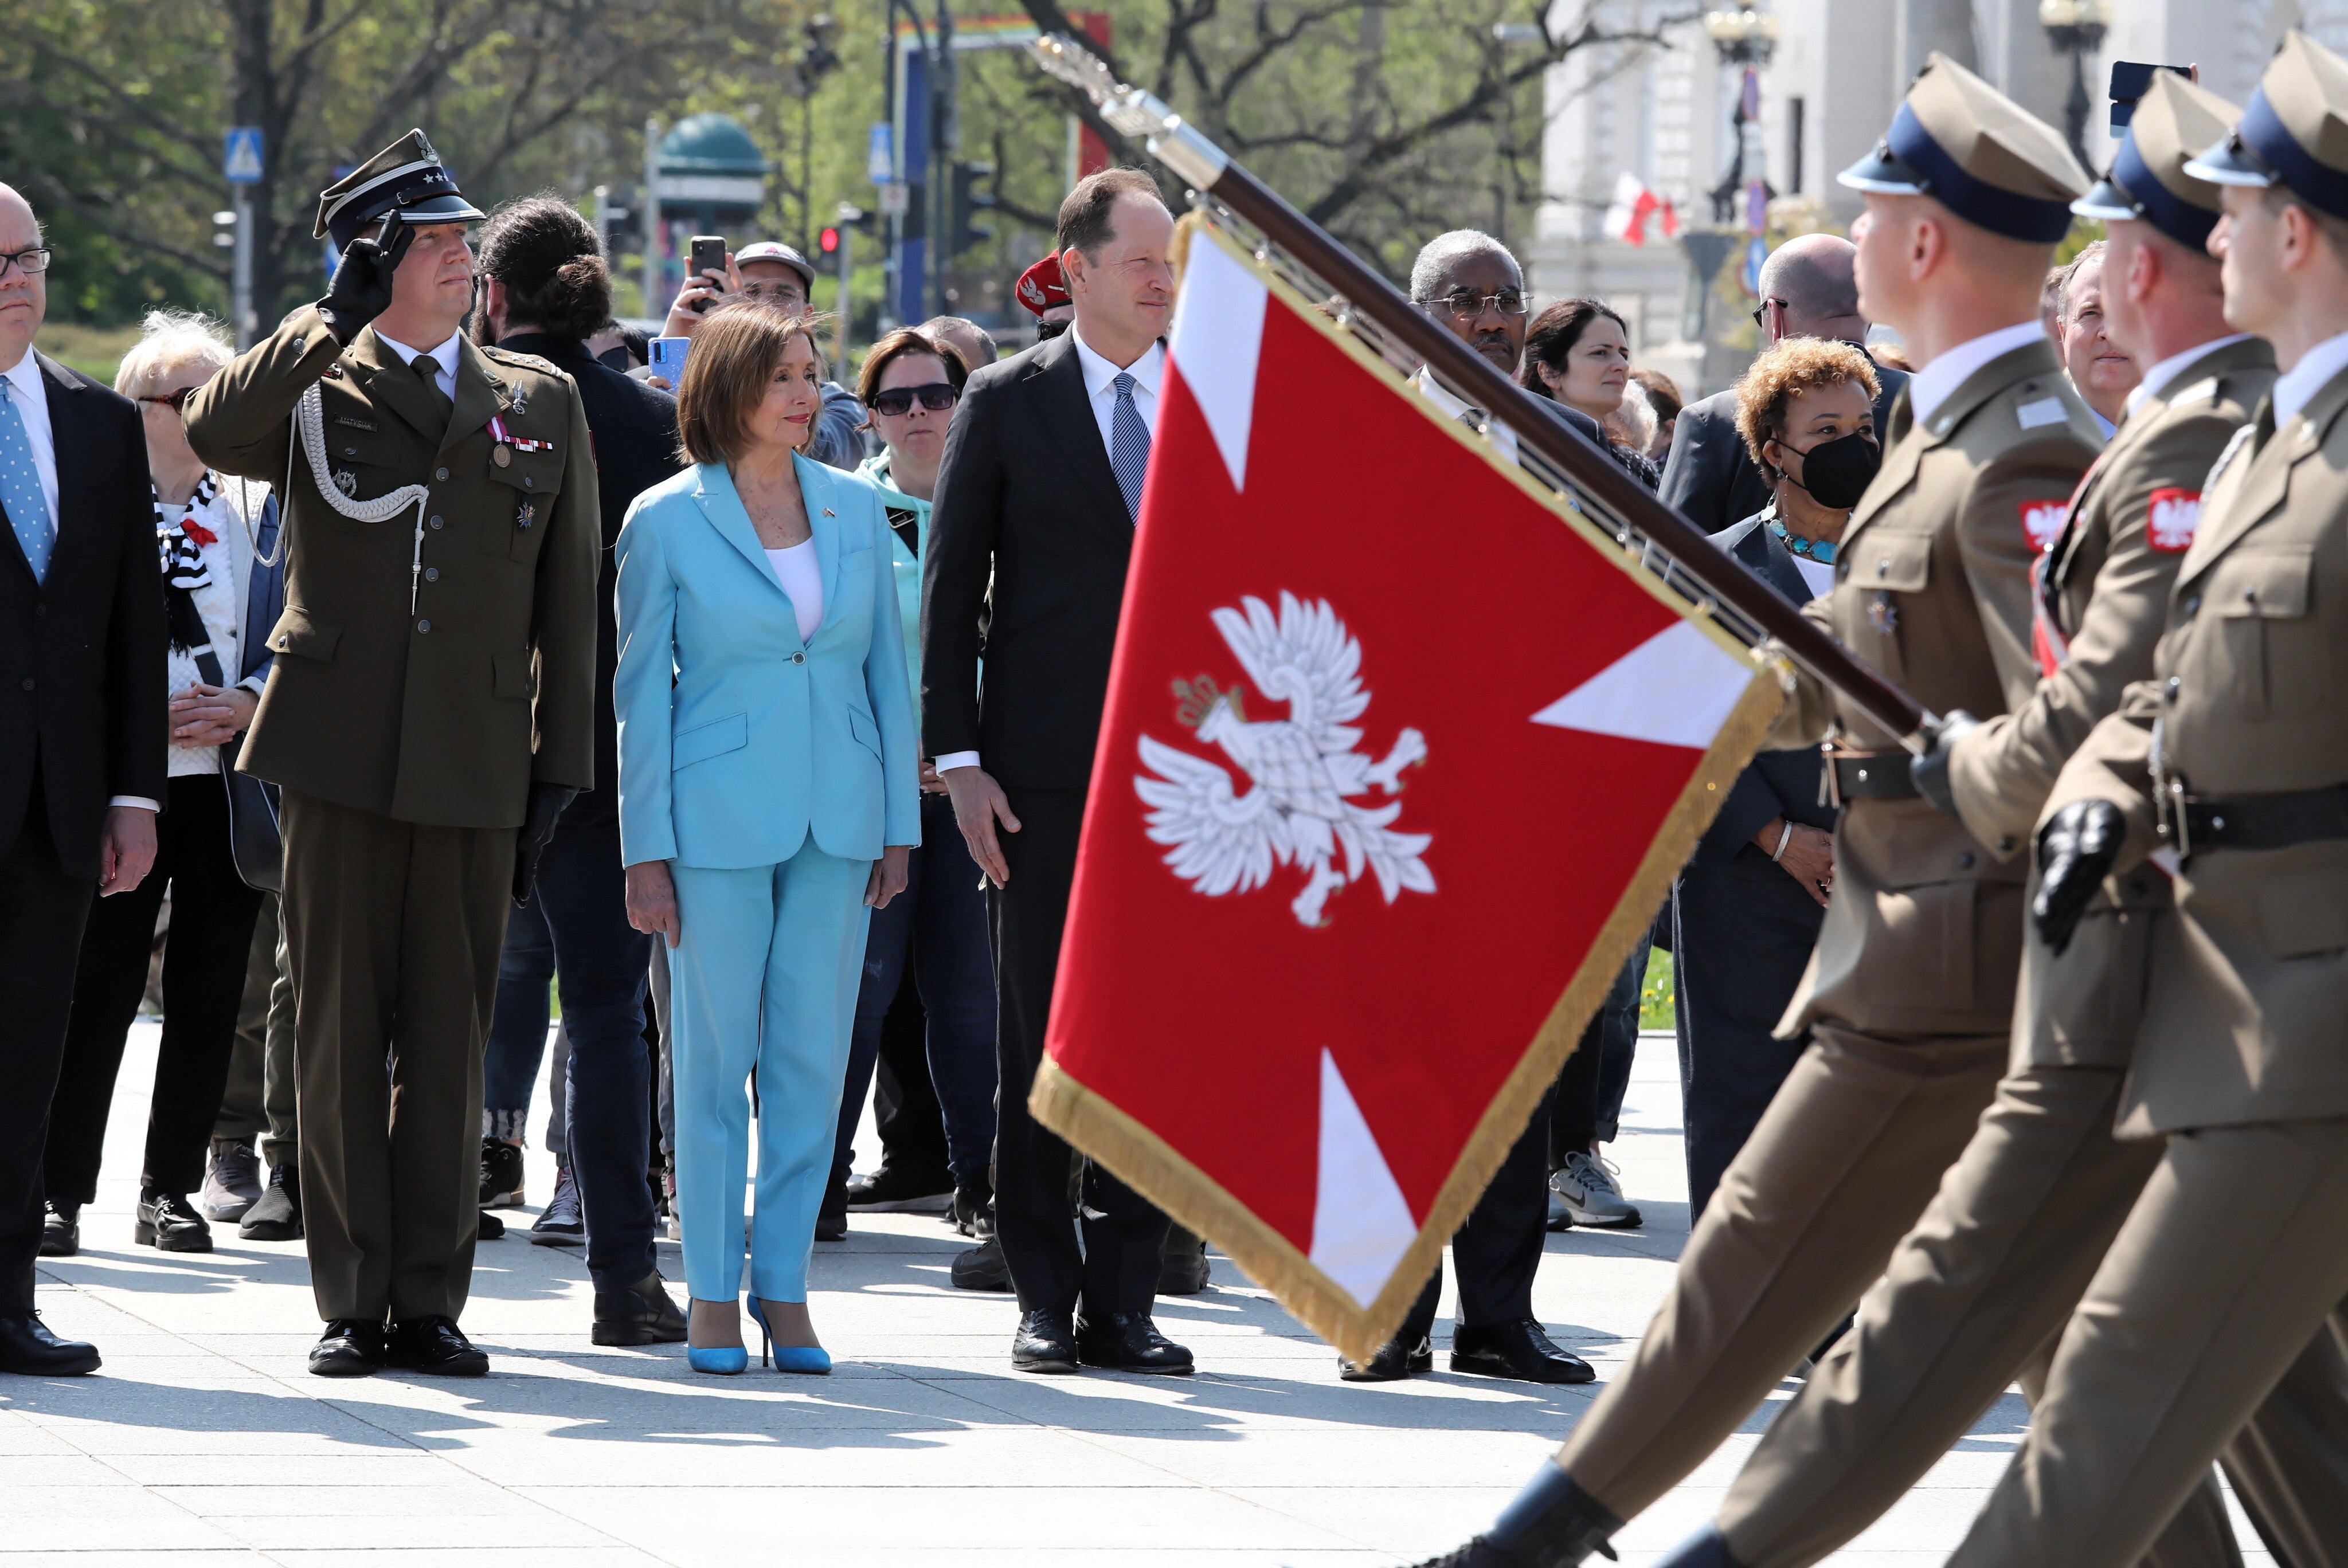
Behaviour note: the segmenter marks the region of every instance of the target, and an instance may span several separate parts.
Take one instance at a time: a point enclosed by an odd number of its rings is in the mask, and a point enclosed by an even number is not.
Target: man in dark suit
[[[1189,1373],[1192,1355],[1159,1334],[1150,1315],[1168,1219],[1103,1168],[1087,1163],[1081,1197],[1083,1247],[1070,1207],[1070,1149],[1030,1118],[1026,1100],[1042,1054],[1081,823],[1165,361],[1162,342],[1173,302],[1172,220],[1146,175],[1115,169],[1081,180],[1059,210],[1057,241],[1076,316],[1073,331],[973,374],[948,437],[925,554],[922,617],[923,743],[950,789],[958,822],[990,884],[989,913],[999,1000],[996,1194],[999,1241],[1023,1311],[1012,1358],[1018,1370],[1070,1373],[1082,1364],[1124,1370]]]
[[[651,1148],[651,1063],[643,1031],[653,938],[633,930],[627,918],[618,823],[616,726],[612,690],[616,661],[614,544],[635,497],[681,469],[675,397],[598,364],[583,341],[610,316],[610,288],[592,226],[564,201],[540,196],[499,208],[481,232],[477,265],[482,282],[474,330],[478,342],[544,362],[572,378],[593,442],[602,544],[595,610],[594,784],[565,807],[538,861],[530,892],[539,902],[554,947],[568,1051],[568,1154],[562,1163],[583,1216],[588,1269],[596,1289],[591,1338],[600,1346],[683,1342],[687,1324],[654,1267],[654,1205],[645,1176]]]
[[[1707,533],[1718,533],[1760,511],[1770,501],[1771,488],[1756,466],[1736,427],[1737,393],[1734,386],[1688,405],[1679,416],[1661,483],[1660,497]],[[1851,242],[1831,234],[1810,234],[1787,241],[1764,261],[1758,281],[1762,301],[1756,313],[1766,346],[1797,335],[1863,343],[1869,324],[1859,313]],[[1875,428],[1888,429],[1891,403],[1909,379],[1904,372],[1878,366],[1879,391],[1874,407]]]
[[[42,1376],[89,1372],[100,1364],[96,1347],[55,1337],[35,1313],[35,1267],[43,1221],[42,1159],[51,1097],[58,1074],[79,941],[93,894],[124,893],[140,883],[156,857],[154,818],[166,784],[165,628],[144,432],[134,404],[31,349],[45,315],[46,251],[33,210],[15,190],[0,185],[0,507],[8,526],[0,531],[0,1370]]]

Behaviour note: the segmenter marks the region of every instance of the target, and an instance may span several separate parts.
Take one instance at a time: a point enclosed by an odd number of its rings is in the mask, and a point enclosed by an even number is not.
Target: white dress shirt
[[[59,491],[53,436],[43,380],[34,354],[29,348],[14,366],[0,374],[9,384],[9,397],[20,415],[53,527],[59,521]]]
[[[458,358],[460,333],[453,333],[438,346],[428,351],[409,346],[377,332],[377,338],[405,364],[411,365],[418,356],[427,354],[437,364],[436,382],[440,391],[454,402],[455,374]]]
[[[2328,339],[2310,349],[2290,371],[2279,376],[2271,387],[2272,410],[2275,427],[2279,430],[2301,411],[2318,391],[2348,366],[2348,333]]]
[[[2036,341],[2047,341],[2040,323],[2035,319],[1986,333],[1948,350],[1915,371],[1907,387],[1912,421],[1919,427],[1926,426],[1947,398],[1974,373],[1995,359]]]
[[[1464,423],[1471,409],[1504,461],[1515,463],[1519,456],[1517,437],[1514,430],[1503,424],[1488,421],[1489,411],[1475,407],[1455,395],[1423,365],[1412,378],[1420,394],[1447,418]]]
[[[1154,437],[1159,392],[1166,359],[1163,343],[1155,343],[1131,365],[1119,367],[1095,351],[1085,340],[1080,327],[1072,324],[1069,333],[1084,378],[1088,404],[1097,422],[1105,457],[1114,451],[1113,422],[1117,399],[1114,380],[1121,373],[1133,376],[1132,402],[1144,425]],[[933,760],[940,774],[953,769],[981,766],[981,753],[973,750],[947,753]]]
[[[2167,390],[2204,357],[2247,339],[2250,333],[2231,333],[2202,343],[2158,362],[2146,371],[2139,384],[2127,395],[2126,412],[2132,415],[2144,402]]]

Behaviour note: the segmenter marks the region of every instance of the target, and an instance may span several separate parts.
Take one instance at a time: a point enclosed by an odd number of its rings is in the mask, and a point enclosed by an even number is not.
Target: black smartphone
[[[721,236],[694,236],[689,243],[689,276],[691,281],[700,281],[705,272],[716,272],[722,277],[726,271],[726,241]],[[705,311],[712,302],[705,298],[695,305],[696,312]]]
[[[2132,118],[2134,107],[2148,88],[2156,73],[2166,70],[2192,80],[2197,78],[2197,68],[2192,66],[2178,66],[2131,61],[2116,61],[2111,67],[2109,95],[2111,101],[2110,126],[2115,134],[2123,131]]]

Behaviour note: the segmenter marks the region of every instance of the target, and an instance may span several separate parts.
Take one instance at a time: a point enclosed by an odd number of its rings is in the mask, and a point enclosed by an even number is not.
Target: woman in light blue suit
[[[802,456],[819,409],[825,369],[810,325],[766,307],[747,304],[715,313],[695,336],[679,389],[678,431],[693,467],[638,497],[618,541],[620,818],[630,918],[638,929],[665,933],[671,947],[678,1207],[691,1306],[688,1358],[697,1371],[738,1372],[747,1365],[738,1311],[749,1114],[745,1081],[757,1073],[760,1155],[749,1262],[755,1311],[785,1370],[829,1371],[805,1302],[814,1225],[828,1175],[870,913],[906,886],[909,848],[919,842],[916,733],[882,504],[870,484]]]

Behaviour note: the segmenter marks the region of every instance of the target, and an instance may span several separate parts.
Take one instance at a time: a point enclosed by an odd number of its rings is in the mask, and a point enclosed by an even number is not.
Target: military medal
[[[357,486],[356,477],[353,470],[346,467],[335,471],[332,477],[332,482],[336,489],[345,496],[355,498]]]
[[[1869,604],[1867,615],[1869,625],[1878,634],[1889,637],[1893,633],[1898,624],[1898,610],[1890,594],[1887,589],[1877,593]]]
[[[497,444],[492,452],[492,459],[499,467],[510,466],[513,451],[536,452],[553,450],[553,442],[514,437],[507,429],[499,416],[492,416],[489,426]],[[513,407],[518,414],[522,411],[522,403],[517,398]]]
[[[534,501],[525,500],[520,504],[516,515],[515,521],[517,528],[527,530],[534,521]]]
[[[511,448],[509,444],[500,443],[493,448],[492,460],[497,466],[502,468],[510,466],[511,461]]]

